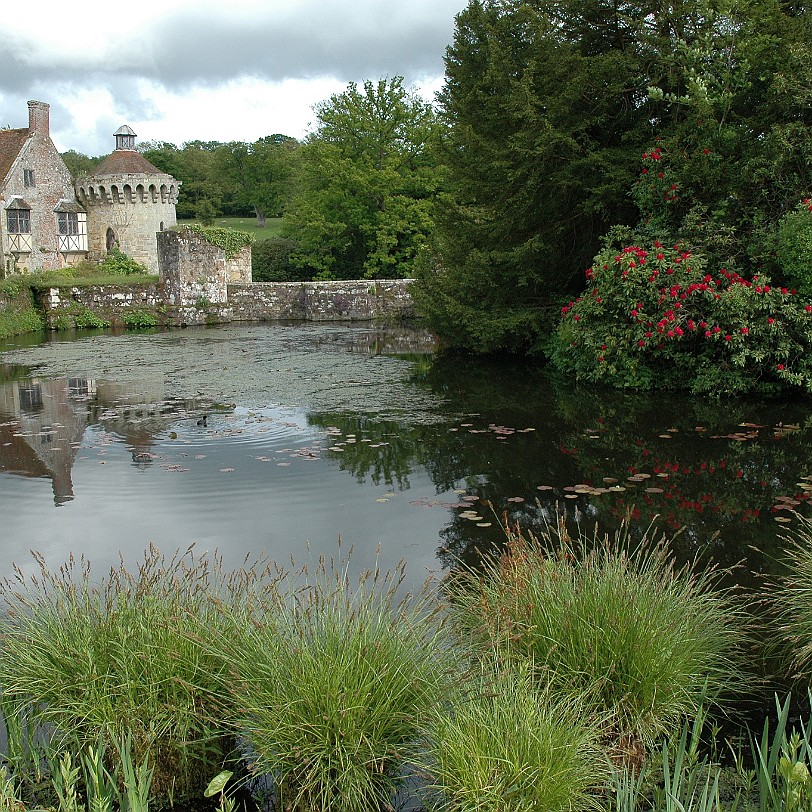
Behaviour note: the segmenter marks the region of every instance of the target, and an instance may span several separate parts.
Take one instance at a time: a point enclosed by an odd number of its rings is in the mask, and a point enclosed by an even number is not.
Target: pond
[[[812,491],[812,402],[806,399],[780,401],[713,400],[669,394],[643,395],[581,388],[553,379],[539,363],[438,356],[430,334],[417,330],[350,325],[278,324],[191,329],[152,333],[86,333],[19,338],[0,345],[0,541],[5,562],[33,572],[32,549],[56,567],[71,555],[87,557],[99,573],[119,561],[136,562],[150,543],[169,553],[177,549],[219,550],[228,566],[261,552],[281,562],[345,555],[352,546],[352,567],[391,567],[403,558],[413,585],[501,542],[504,517],[535,530],[564,513],[570,522],[611,531],[628,515],[638,531],[654,519],[665,533],[680,531],[674,546],[681,560],[709,557],[727,567],[741,562],[736,579],[746,584],[779,566],[782,539],[797,523],[796,514],[809,516]]]

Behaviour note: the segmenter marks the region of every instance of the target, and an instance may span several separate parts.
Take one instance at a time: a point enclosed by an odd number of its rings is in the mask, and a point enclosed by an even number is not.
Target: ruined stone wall
[[[409,289],[410,280],[352,280],[344,281],[292,283],[260,283],[229,285],[228,298],[232,319],[236,321],[248,320],[364,321],[409,319],[415,316],[413,304]]]
[[[252,253],[250,245],[247,245],[236,254],[230,258],[226,259],[226,262],[229,284],[251,283],[252,279]]]
[[[113,326],[124,326],[137,320],[141,314],[148,314],[159,324],[167,324],[163,290],[159,284],[134,284],[51,288],[36,291],[36,303],[44,318],[46,326],[51,329],[64,329],[76,326],[83,327],[101,326],[93,321]]]
[[[223,249],[209,243],[202,234],[184,228],[184,230],[162,232],[157,235],[159,274],[164,290],[170,323],[182,326],[228,322],[232,320],[228,299],[229,271]]]

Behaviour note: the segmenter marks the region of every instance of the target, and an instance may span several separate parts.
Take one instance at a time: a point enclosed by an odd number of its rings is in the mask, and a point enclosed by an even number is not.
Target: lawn
[[[267,224],[263,229],[256,226],[256,218],[250,217],[231,217],[229,218],[216,218],[212,224],[213,226],[223,228],[229,228],[246,232],[254,235],[256,240],[260,240],[275,236],[279,236],[283,222],[283,218],[267,218]],[[184,220],[178,221],[178,225],[200,223],[196,220]]]

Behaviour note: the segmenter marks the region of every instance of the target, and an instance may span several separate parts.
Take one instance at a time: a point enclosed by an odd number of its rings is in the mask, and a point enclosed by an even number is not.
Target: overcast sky
[[[119,0],[26,0],[15,14],[4,15],[0,43],[0,126],[27,127],[27,100],[34,99],[51,104],[51,135],[59,151],[73,149],[95,157],[114,149],[113,132],[124,123],[134,128],[139,141],[166,141],[179,145],[189,140],[252,141],[275,132],[301,138],[314,123],[313,105],[346,88],[348,82],[400,75],[429,99],[442,84],[444,50],[453,38],[454,16],[467,5],[464,0]]]

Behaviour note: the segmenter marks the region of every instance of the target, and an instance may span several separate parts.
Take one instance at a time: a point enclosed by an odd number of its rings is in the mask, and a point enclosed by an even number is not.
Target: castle
[[[158,273],[157,233],[176,225],[175,209],[180,182],[155,167],[135,150],[135,133],[125,125],[115,132],[115,150],[97,166],[91,175],[77,179],[75,189],[67,168],[49,135],[49,104],[29,100],[29,124],[27,128],[0,130],[0,261],[0,277],[63,268],[87,259],[98,262],[114,247],[142,264],[152,273]]]

